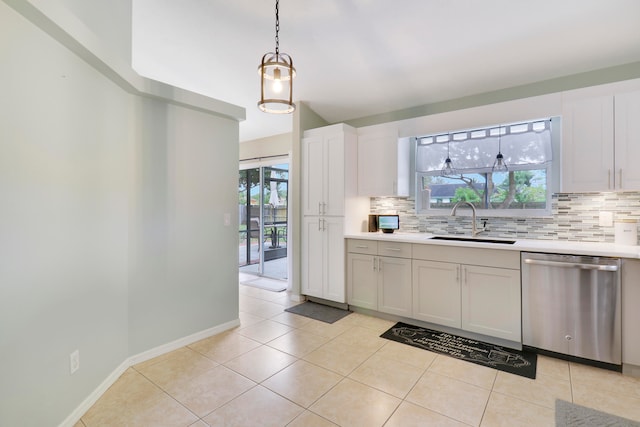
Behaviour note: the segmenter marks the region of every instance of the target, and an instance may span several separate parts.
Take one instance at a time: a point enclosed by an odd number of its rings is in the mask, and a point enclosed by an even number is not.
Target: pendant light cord
[[[279,31],[280,27],[279,20],[279,0],[276,0],[275,12],[276,14],[276,21],[275,26],[276,32],[275,39],[276,45],[275,52],[278,57],[279,53]]]

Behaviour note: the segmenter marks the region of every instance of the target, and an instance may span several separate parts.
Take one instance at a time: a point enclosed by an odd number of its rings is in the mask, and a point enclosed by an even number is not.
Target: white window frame
[[[552,217],[552,196],[559,189],[560,165],[560,117],[555,117],[551,119],[551,140],[553,155],[551,162],[537,167],[533,167],[529,170],[546,170],[546,200],[545,209],[486,209],[476,208],[477,217],[509,217],[513,218],[532,217]],[[423,201],[424,195],[429,193],[422,190],[422,176],[439,176],[438,172],[433,172],[415,172],[415,201],[416,214],[430,216],[441,216],[450,214],[450,208],[436,208],[430,206],[430,201]],[[457,212],[457,215],[464,216],[471,216],[471,209],[462,209]],[[468,171],[467,174],[481,173]],[[417,148],[417,141],[414,142]],[[415,171],[415,163],[413,167]]]

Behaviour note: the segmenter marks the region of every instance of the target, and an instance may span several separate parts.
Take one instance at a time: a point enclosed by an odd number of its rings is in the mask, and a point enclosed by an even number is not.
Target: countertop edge
[[[612,243],[570,241],[544,240],[516,239],[515,244],[502,244],[478,242],[431,240],[434,235],[427,233],[392,233],[370,232],[345,234],[344,238],[399,242],[404,243],[423,244],[460,247],[530,252],[556,253],[595,256],[602,256],[635,259],[640,259],[640,246],[620,245]]]

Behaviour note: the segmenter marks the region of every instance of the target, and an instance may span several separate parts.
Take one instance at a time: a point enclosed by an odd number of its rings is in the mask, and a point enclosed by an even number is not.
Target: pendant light
[[[450,141],[450,137],[448,134],[447,147],[447,157],[444,162],[441,172],[441,175],[444,176],[453,175],[457,174],[457,172],[453,165],[452,161],[450,157],[449,147]]]
[[[501,140],[502,128],[500,127],[498,128],[499,144],[499,150],[493,165],[492,170],[494,172],[506,172],[508,171],[508,167],[501,152]]]
[[[276,32],[275,39],[276,45],[275,52],[269,52],[264,55],[258,68],[258,73],[260,77],[261,97],[257,104],[259,109],[264,112],[278,114],[285,114],[293,112],[296,108],[292,100],[292,93],[293,79],[296,73],[292,59],[288,54],[279,52],[279,0],[276,0],[275,12],[276,16],[276,23],[275,28]]]

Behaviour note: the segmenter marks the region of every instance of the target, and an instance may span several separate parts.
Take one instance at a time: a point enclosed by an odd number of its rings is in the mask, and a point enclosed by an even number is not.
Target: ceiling
[[[603,68],[640,61],[640,0],[411,0],[281,0],[280,5],[280,51],[292,56],[297,72],[293,90],[294,100],[301,100],[328,122],[333,123],[521,85]],[[247,119],[240,124],[240,140],[245,141],[290,132],[292,125],[291,115],[272,115],[258,111],[259,83],[257,67],[263,54],[275,49],[275,0],[133,0],[133,67],[142,75],[247,108]]]

